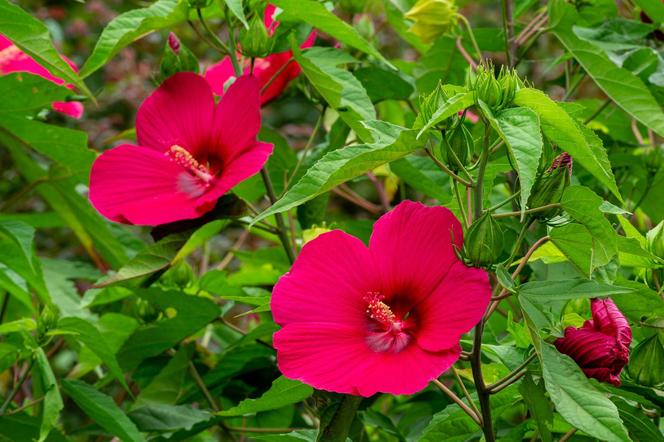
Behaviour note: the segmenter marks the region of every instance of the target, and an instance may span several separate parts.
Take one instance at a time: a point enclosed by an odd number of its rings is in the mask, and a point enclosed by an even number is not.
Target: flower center
[[[367,305],[366,311],[369,321],[366,342],[373,351],[380,352],[393,352],[397,353],[405,349],[411,341],[412,337],[409,331],[412,327],[412,322],[405,318],[401,318],[394,313],[390,307],[384,302],[385,296],[377,292],[370,292],[363,298]]]
[[[206,184],[210,182],[214,179],[214,176],[207,167],[198,162],[188,150],[181,146],[175,144],[166,152],[166,156],[180,165],[185,168],[188,172],[197,177]]]

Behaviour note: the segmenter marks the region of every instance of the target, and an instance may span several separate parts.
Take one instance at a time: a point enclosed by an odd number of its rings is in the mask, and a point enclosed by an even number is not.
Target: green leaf
[[[429,120],[425,122],[423,120],[424,125],[417,134],[417,138],[419,139],[423,133],[432,127],[448,118],[469,107],[474,104],[474,94],[471,92],[460,92],[446,100],[443,104],[436,109]]]
[[[68,89],[54,83],[39,76],[23,72],[7,74],[0,77],[0,94],[3,98],[0,102],[0,113],[6,114],[23,115],[27,115],[45,108],[51,108],[51,104],[55,101],[64,101],[72,92]]]
[[[664,22],[664,6],[661,1],[657,0],[635,0],[635,3],[640,6],[647,15],[656,23],[660,23]]]
[[[179,430],[190,430],[196,424],[207,421],[213,418],[213,415],[206,411],[193,408],[191,405],[150,404],[133,410],[129,413],[129,417],[133,420],[141,431],[148,432],[171,432]]]
[[[565,280],[534,281],[521,285],[518,289],[518,300],[523,310],[538,329],[559,329],[563,309],[568,301],[578,299],[628,294],[634,291],[632,288],[613,285],[581,279]]]
[[[0,130],[21,144],[59,164],[62,170],[60,174],[74,176],[77,182],[88,184],[90,169],[97,154],[88,148],[88,137],[85,132],[43,123],[20,116],[8,114],[2,114],[0,121]]]
[[[612,401],[617,406],[620,417],[629,431],[632,442],[664,442],[664,437],[660,431],[650,418],[645,415],[641,409],[636,408],[623,399],[613,397]]]
[[[593,261],[594,265],[600,266],[608,263],[617,253],[617,235],[611,224],[606,218],[600,208],[604,201],[591,190],[583,186],[570,186],[564,192],[560,202],[565,211],[574,219],[585,226],[593,237],[593,243],[597,245],[594,249]]]
[[[118,437],[124,442],[145,442],[145,438],[140,433],[134,424],[115,403],[111,397],[104,394],[85,382],[71,379],[62,379],[62,387],[66,394],[80,407],[82,411],[102,427],[112,434]]]
[[[323,4],[312,0],[275,0],[270,2],[287,13],[287,17],[279,17],[280,20],[296,19],[302,21],[323,32],[329,35],[338,41],[374,57],[396,70],[380,53],[380,52],[361,36],[357,30],[327,10]]]
[[[307,398],[313,394],[313,388],[296,380],[291,380],[281,376],[273,382],[271,388],[260,397],[256,399],[246,399],[233,408],[219,412],[218,415],[227,417],[234,416],[240,416],[257,413],[262,411],[273,410],[281,407],[299,402]]]
[[[587,228],[580,224],[573,223],[552,229],[549,235],[553,243],[569,260],[573,264],[580,270],[583,275],[589,279],[594,267],[595,240]]]
[[[565,420],[575,427],[592,436],[608,442],[629,442],[630,440],[616,407],[606,396],[596,389],[592,385],[575,362],[569,356],[559,353],[552,345],[543,342],[541,348],[541,357],[543,376],[547,390],[556,409]]]
[[[60,412],[65,407],[57,385],[57,381],[51,368],[47,357],[42,348],[38,348],[35,353],[36,366],[40,377],[41,385],[44,395],[42,415],[42,421],[39,436],[39,442],[45,441],[50,432],[57,422]]]
[[[193,346],[180,346],[180,348],[173,357],[159,373],[151,381],[146,387],[142,388],[140,394],[136,399],[134,403],[134,407],[138,407],[149,404],[161,403],[164,404],[175,404],[179,397],[182,389],[185,378],[188,374],[189,364],[193,351]]]
[[[41,265],[34,252],[34,239],[35,229],[21,222],[13,221],[0,221],[0,263],[4,264],[25,280],[35,291],[43,304],[51,304],[50,298],[43,277]]]
[[[449,177],[441,172],[440,170],[430,158],[419,156],[411,155],[390,163],[390,170],[406,182],[410,186],[426,195],[436,199],[439,203],[444,204],[450,202],[453,195]]]
[[[244,13],[243,4],[243,0],[224,0],[224,2],[229,9],[235,17],[237,17],[246,29],[250,29],[248,24]]]
[[[225,227],[231,222],[228,220],[215,220],[204,225],[191,234],[185,243],[171,260],[170,265],[174,265],[185,258],[197,249],[205,244],[209,240],[220,232]]]
[[[573,5],[567,3],[563,0],[549,1],[549,14],[553,33],[573,56],[601,89],[619,106],[636,119],[660,135],[664,137],[664,114],[661,107],[641,79],[626,69],[617,66],[595,46],[578,38],[572,30],[573,25],[578,22],[578,14]]]
[[[153,31],[170,27],[187,19],[187,1],[169,0],[159,0],[144,8],[131,10],[117,16],[105,27],[94,48],[92,53],[81,69],[80,76],[85,78],[100,68],[123,48],[138,39]]]
[[[361,83],[373,103],[376,103],[385,100],[407,100],[414,90],[412,85],[396,72],[383,69],[372,66],[357,69],[352,73]]]
[[[330,107],[339,113],[340,117],[351,127],[362,140],[367,142],[371,140],[369,130],[363,125],[363,121],[376,120],[375,110],[371,101],[360,81],[348,71],[337,66],[342,64],[355,63],[354,59],[344,52],[333,48],[311,48],[303,52],[296,46],[293,46],[293,53],[303,72],[315,88],[325,99]]]
[[[519,385],[519,390],[537,426],[539,432],[539,436],[543,442],[552,442],[552,437],[550,428],[553,423],[553,414],[549,400],[545,395],[545,389],[542,381],[537,385],[531,375],[527,374],[524,379]]]
[[[48,28],[41,22],[16,5],[6,0],[0,0],[0,33],[11,40],[18,47],[34,59],[56,77],[63,79],[74,85],[82,92],[94,100],[94,97],[85,84],[82,79],[62,57],[53,46]]]
[[[539,115],[542,130],[547,138],[571,155],[576,163],[582,166],[603,184],[618,198],[622,200],[613,175],[606,151],[601,147],[601,140],[599,145],[591,146],[587,138],[592,132],[583,131],[581,126],[560,106],[541,91],[530,88],[523,88],[516,92],[514,103],[519,106],[530,108]],[[594,144],[596,140],[592,140]]]
[[[306,202],[344,182],[356,177],[381,165],[398,159],[420,148],[424,142],[416,140],[414,131],[405,129],[383,122],[371,122],[376,142],[371,144],[356,145],[333,151],[324,156],[310,168],[302,178],[279,200],[271,207],[255,218],[255,222],[277,213],[283,212]]]
[[[75,334],[77,339],[81,342],[105,364],[109,369],[111,374],[125,389],[129,390],[124,378],[123,373],[116,359],[114,354],[106,340],[95,326],[82,318],[74,317],[66,317],[59,320],[56,329]]]
[[[204,297],[184,294],[176,291],[162,291],[158,289],[149,289],[135,292],[136,294],[165,312],[166,316],[158,321],[138,328],[123,345],[117,355],[117,359],[124,370],[130,370],[134,368],[143,360],[152,356],[158,355],[172,347],[180,341],[193,334],[218,317],[220,313],[220,309],[215,303]]]
[[[16,320],[7,322],[0,324],[0,336],[11,333],[22,332],[27,332],[34,331],[37,327],[36,321],[31,318],[22,318]]]
[[[539,164],[543,149],[543,143],[538,115],[529,108],[510,108],[499,112],[495,115],[495,119],[490,119],[492,125],[506,144],[510,155],[515,161],[516,170],[519,175],[521,208],[522,213],[526,208],[529,197],[536,178]]]

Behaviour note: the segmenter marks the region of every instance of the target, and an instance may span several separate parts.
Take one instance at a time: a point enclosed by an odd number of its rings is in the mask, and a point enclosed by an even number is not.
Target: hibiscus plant
[[[552,441],[663,441],[664,373],[664,127],[664,4],[659,0],[456,1],[452,0],[180,0],[85,2],[0,0],[0,441],[321,441],[325,442]]]

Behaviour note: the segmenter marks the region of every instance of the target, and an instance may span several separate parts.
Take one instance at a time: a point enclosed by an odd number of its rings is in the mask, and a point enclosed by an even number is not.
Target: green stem
[[[503,31],[505,38],[505,52],[507,64],[511,68],[515,60],[515,48],[513,39],[514,35],[512,16],[512,5],[510,0],[502,0]]]
[[[350,431],[351,424],[355,418],[356,412],[362,400],[360,396],[345,395],[330,422],[322,431],[318,439],[319,442],[345,442]]]
[[[545,211],[554,208],[562,207],[558,202],[530,209],[523,211],[524,214],[530,214]],[[520,211],[514,211],[512,212],[499,213],[492,216],[495,218],[505,218],[513,216],[519,216],[523,213]]]
[[[487,211],[492,212],[517,198],[520,194],[520,190],[513,194],[508,198],[497,204],[487,209]]]
[[[457,14],[457,16],[464,24],[468,32],[469,36],[470,39],[474,49],[477,54],[478,58],[478,60],[482,61],[482,53],[478,45],[473,32],[470,24],[468,20],[463,15],[459,14]]]
[[[491,385],[487,388],[491,394],[494,394],[510,385],[520,378],[525,374],[525,370],[529,363],[533,361],[536,357],[536,353],[533,353],[525,359],[523,363],[521,364],[502,379]]]
[[[471,367],[480,407],[482,415],[482,428],[486,442],[495,442],[495,435],[493,429],[490,400],[490,392],[488,391],[484,381],[481,369],[481,348],[484,325],[484,321],[480,321],[475,327],[473,349],[471,356]]]
[[[458,187],[458,184],[455,180],[452,184],[459,208],[459,212],[460,212],[462,218],[463,224],[466,227],[470,226],[469,225],[466,215],[466,210],[461,198]]]
[[[234,70],[236,76],[238,77],[242,76],[242,70],[239,64],[236,51],[237,47],[235,40],[235,36],[233,28],[231,23],[231,19],[230,15],[229,8],[225,8],[225,17],[228,29],[230,47],[229,56],[231,60]]]
[[[609,97],[600,107],[598,107],[592,114],[592,115],[587,118],[584,122],[584,124],[587,124],[593,120],[598,116],[609,106],[612,101]]]
[[[230,55],[230,50],[220,38],[210,29],[205,20],[202,14],[201,9],[197,9],[197,14],[202,25],[208,35],[211,39],[211,42],[216,49],[225,54]]]
[[[465,180],[456,174],[452,171],[443,163],[435,157],[429,148],[425,148],[424,150],[434,163],[443,171],[447,174],[453,179],[463,185],[467,187],[473,187],[473,183]]]
[[[475,182],[473,207],[474,211],[474,218],[477,219],[481,216],[482,212],[483,198],[483,186],[484,176],[489,155],[489,148],[490,128],[489,123],[485,121],[485,125],[483,146],[479,162],[478,175]]]
[[[293,263],[295,259],[293,250],[290,244],[283,217],[281,213],[277,213],[274,215],[277,224],[278,234],[283,247],[291,264]],[[277,200],[276,195],[266,165],[261,170],[261,175],[270,201],[273,206]]]

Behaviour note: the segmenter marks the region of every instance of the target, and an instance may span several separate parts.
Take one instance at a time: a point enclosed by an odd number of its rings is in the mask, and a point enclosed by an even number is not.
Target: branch
[[[480,417],[465,403],[456,394],[437,379],[432,380],[432,382],[437,387],[454,402],[461,407],[463,411],[467,414],[480,426],[482,426],[482,422]]]

